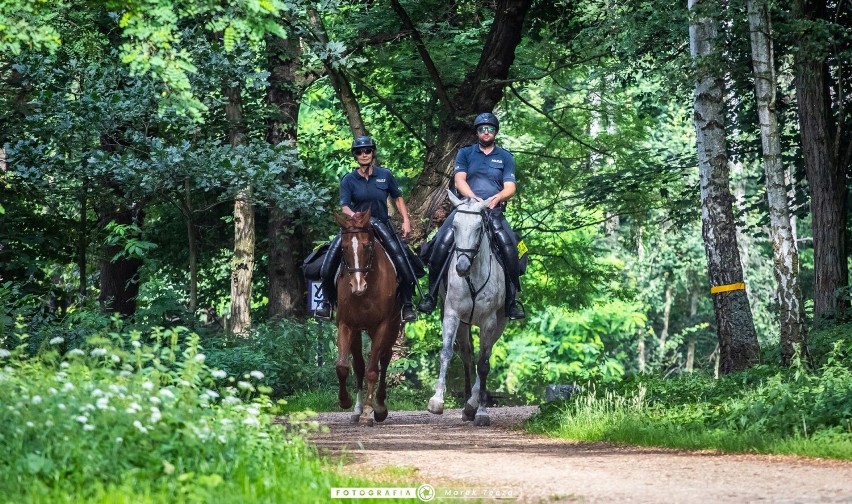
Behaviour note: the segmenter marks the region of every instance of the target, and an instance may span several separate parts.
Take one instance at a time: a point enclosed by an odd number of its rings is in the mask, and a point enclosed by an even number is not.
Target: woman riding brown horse
[[[400,298],[397,294],[397,281],[395,269],[370,222],[371,213],[369,209],[349,217],[338,213],[335,218],[341,228],[342,267],[337,289],[338,358],[336,364],[336,370],[339,382],[339,403],[341,408],[347,409],[352,406],[352,400],[346,388],[346,382],[349,372],[349,354],[353,357],[357,394],[352,421],[358,420],[362,425],[373,425],[373,420],[381,422],[387,417],[386,396],[386,372],[391,359],[392,347],[402,327]],[[365,367],[360,334],[363,329],[371,339],[370,357]],[[367,381],[366,392],[363,384],[365,376]]]

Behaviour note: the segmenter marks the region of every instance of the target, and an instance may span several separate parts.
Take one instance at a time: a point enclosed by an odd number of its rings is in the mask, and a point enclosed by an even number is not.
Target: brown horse
[[[391,357],[393,344],[402,327],[401,312],[401,302],[397,295],[397,281],[394,266],[370,223],[371,212],[367,210],[349,217],[337,213],[336,219],[341,228],[342,267],[337,285],[338,301],[337,317],[338,333],[338,355],[336,370],[339,381],[339,403],[341,408],[348,409],[352,404],[352,399],[346,389],[346,380],[350,371],[349,356],[351,352],[356,381],[357,394],[352,420],[364,425],[373,426],[373,420],[380,422],[387,418],[386,395],[386,373]],[[370,354],[366,369],[362,352],[361,331],[366,331],[371,340]],[[367,382],[366,393],[363,386],[365,375]]]

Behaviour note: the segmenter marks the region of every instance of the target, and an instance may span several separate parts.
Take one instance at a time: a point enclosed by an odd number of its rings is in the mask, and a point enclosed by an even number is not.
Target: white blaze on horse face
[[[360,271],[364,266],[361,265],[359,259],[359,246],[361,246],[356,233],[355,235],[353,232],[351,242],[353,253],[353,268],[355,272],[352,278],[352,292],[357,295],[362,295],[366,290],[367,286],[364,272]]]

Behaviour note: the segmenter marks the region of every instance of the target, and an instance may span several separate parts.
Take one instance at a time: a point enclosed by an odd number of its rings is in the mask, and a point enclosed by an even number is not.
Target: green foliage
[[[542,397],[542,391],[545,384],[599,382],[606,383],[620,380],[624,373],[623,361],[625,357],[622,345],[634,339],[637,332],[644,331],[645,317],[637,306],[618,301],[608,304],[600,305],[575,313],[553,308],[533,317],[530,322],[536,328],[532,331],[526,331],[495,345],[493,369],[499,382],[505,381],[506,389],[511,393],[519,394],[530,400]]]
[[[312,322],[305,324],[288,321],[280,321],[254,327],[251,338],[229,338],[213,337],[205,339],[205,348],[208,363],[216,366],[235,376],[243,376],[255,369],[263,373],[262,383],[270,388],[273,397],[281,397],[296,393],[321,389],[331,390],[336,387],[337,380],[334,364],[336,349],[334,328],[325,323],[321,335],[316,324]],[[322,365],[317,365],[321,358]]]
[[[207,366],[196,337],[181,329],[155,330],[149,334],[112,332],[91,336],[85,346],[62,353],[63,338],[56,338],[39,358],[26,358],[20,348],[0,350],[3,363],[1,397],[7,407],[0,411],[2,444],[0,487],[4,495],[36,500],[47,495],[62,496],[78,501],[94,500],[118,486],[133,496],[152,495],[157,502],[172,500],[229,502],[245,499],[245,494],[274,496],[288,501],[302,502],[301,495],[317,493],[317,486],[329,488],[332,478],[323,472],[303,440],[293,433],[310,425],[295,423],[290,431],[272,426],[268,412],[272,404],[263,394],[257,395],[259,372],[244,380]],[[186,339],[186,347],[176,346],[179,339]],[[286,489],[273,488],[287,480]]]

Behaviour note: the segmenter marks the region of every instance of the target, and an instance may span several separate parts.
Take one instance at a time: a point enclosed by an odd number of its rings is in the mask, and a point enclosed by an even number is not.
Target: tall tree
[[[493,20],[476,67],[467,71],[462,82],[451,87],[438,73],[425,50],[421,50],[420,54],[430,74],[435,91],[440,103],[440,119],[436,142],[428,146],[424,168],[412,192],[409,207],[414,215],[441,221],[447,216],[437,211],[446,199],[446,189],[450,182],[456,149],[476,140],[471,126],[474,116],[478,113],[492,111],[504,96],[504,90],[515,56],[515,51],[522,39],[524,22],[532,2],[528,0],[498,0],[495,5]],[[404,10],[394,1],[394,6],[405,25],[416,34],[416,28],[404,14]],[[413,219],[415,239],[423,237],[424,229],[418,225],[419,219]]]
[[[231,264],[231,298],[230,329],[233,334],[246,336],[251,324],[251,302],[255,247],[255,217],[251,184],[240,190],[235,198],[233,218],[234,222],[234,253]],[[230,85],[225,88],[226,103],[225,109],[229,127],[229,142],[232,148],[244,143],[244,131],[241,90],[239,85]]]
[[[794,352],[794,345],[806,343],[807,329],[799,277],[799,258],[797,246],[790,218],[789,201],[785,180],[785,171],[782,162],[780,133],[776,111],[776,92],[777,86],[770,14],[766,0],[748,0],[748,12],[756,98],[760,123],[766,190],[770,221],[770,234],[773,248],[775,277],[777,282],[776,295],[779,308],[780,338],[782,363],[789,366]]]
[[[695,72],[694,115],[700,177],[702,228],[720,349],[720,372],[724,374],[748,368],[759,361],[759,349],[750,306],[745,289],[742,265],[737,245],[736,229],[733,214],[733,197],[730,190],[729,171],[725,127],[724,81],[721,73],[716,42],[718,32],[719,0],[688,0],[688,8],[692,14],[689,27],[690,47]]]
[[[303,317],[306,311],[304,299],[305,286],[303,276],[299,269],[298,259],[304,255],[306,237],[302,234],[298,215],[286,212],[273,204],[270,208],[268,231],[269,248],[268,271],[268,314],[271,319],[290,317]],[[301,40],[297,38],[270,37],[267,41],[270,73],[267,100],[273,108],[273,115],[268,121],[267,141],[274,146],[284,142],[296,147],[298,116],[301,98],[305,90],[314,79],[313,74],[306,73],[300,64]]]
[[[828,0],[794,0],[792,4],[793,14],[802,28],[796,38],[798,45],[795,51],[795,81],[802,151],[809,185],[814,249],[814,319],[834,317],[838,309],[847,305],[837,292],[848,284],[848,275],[846,240],[847,198],[846,171],[852,161],[852,137],[848,131],[852,124],[848,117],[849,96],[844,79],[849,77],[842,71],[843,61],[831,72],[827,60],[830,42],[824,33],[829,21]],[[835,98],[836,118],[832,111],[832,94]],[[835,89],[831,89],[832,73],[835,73]],[[850,8],[838,4],[838,13]]]

